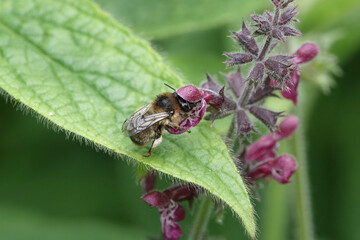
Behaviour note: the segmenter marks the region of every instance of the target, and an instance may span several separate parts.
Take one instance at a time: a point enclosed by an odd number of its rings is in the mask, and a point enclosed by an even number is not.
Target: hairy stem
[[[294,144],[294,153],[296,157],[299,167],[295,176],[296,202],[297,214],[298,236],[299,240],[314,240],[314,234],[312,214],[310,196],[310,190],[308,174],[306,155],[306,148],[304,136],[304,123],[306,122],[304,118],[303,107],[300,101],[297,111],[302,124],[299,125],[299,129],[297,129],[293,142]],[[299,88],[300,92],[303,88]]]
[[[207,226],[213,209],[213,205],[211,197],[207,195],[203,195],[202,198],[197,214],[194,221],[192,225],[192,229],[189,236],[188,240],[195,240],[202,239],[206,231]]]
[[[264,58],[265,57],[269,47],[270,47],[271,41],[272,41],[272,37],[270,36],[268,36],[265,42],[261,52],[258,58],[257,59],[258,62],[261,62]]]
[[[261,62],[265,57],[270,46],[272,40],[272,36],[270,35],[269,34],[265,42],[261,52],[258,58],[257,59],[258,62]],[[273,21],[273,25],[276,26],[278,23],[279,13],[280,13],[278,8],[276,8],[274,17]]]

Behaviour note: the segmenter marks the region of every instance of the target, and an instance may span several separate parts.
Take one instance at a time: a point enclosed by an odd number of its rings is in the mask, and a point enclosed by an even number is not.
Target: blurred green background
[[[35,116],[23,113],[23,108],[5,101],[3,96],[0,101],[0,240],[50,239],[143,239],[160,236],[160,223],[157,210],[151,208],[140,199],[141,189],[136,183],[134,165],[125,160],[116,159],[77,142],[63,133],[58,133],[37,120]],[[360,151],[359,143],[360,103],[360,2],[356,0],[303,0],[298,2],[301,22],[298,27],[304,34],[304,39],[320,43],[321,54],[311,68],[315,74],[304,73],[305,80],[301,82],[305,90],[300,97],[306,100],[304,124],[305,128],[312,206],[316,239],[360,239],[360,193],[359,189]],[[222,52],[236,50],[236,46],[227,36],[230,30],[237,30],[249,14],[271,7],[270,1],[264,0],[95,0],[99,5],[139,35],[152,41],[153,45],[167,60],[172,67],[188,81],[197,84],[203,81],[205,72],[212,74],[225,71]],[[283,186],[271,181],[260,190],[261,201],[254,200],[259,218],[259,239],[297,239],[293,183]],[[212,217],[209,234],[222,239],[248,239],[241,224],[227,209],[222,226]],[[338,72],[338,67],[342,68],[342,75],[334,76],[335,84],[325,95],[323,90],[331,84],[331,71]],[[187,211],[187,218],[181,224],[185,233],[189,230],[193,214]],[[162,179],[156,186],[161,189],[172,182],[168,179]],[[338,66],[334,62],[334,55],[338,60]],[[299,46],[296,41],[290,47]]]

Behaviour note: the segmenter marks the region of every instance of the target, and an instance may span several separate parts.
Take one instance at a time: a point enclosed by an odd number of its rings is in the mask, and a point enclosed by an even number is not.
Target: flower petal
[[[148,203],[152,206],[157,207],[163,207],[168,205],[170,201],[170,198],[165,194],[161,192],[157,191],[153,191],[146,194],[142,197],[143,200]]]
[[[293,134],[297,127],[299,123],[298,117],[294,115],[290,115],[283,119],[282,121],[279,125],[279,128],[276,132],[275,130],[274,136],[277,141],[288,137]]]
[[[188,200],[189,200],[195,197],[196,193],[195,188],[191,186],[183,185],[176,185],[164,191],[165,194],[170,198],[175,201]]]
[[[156,176],[154,171],[149,171],[141,180],[142,191],[145,193],[149,192],[149,191],[153,190],[156,182]]]
[[[285,82],[286,87],[285,89],[281,91],[281,93],[283,97],[292,101],[293,101],[294,105],[297,105],[297,94],[298,96],[297,90],[299,82],[300,74],[300,70],[297,65],[296,68],[296,70],[291,72],[290,73],[290,77],[291,81],[289,81]]]
[[[164,128],[171,134],[179,134],[183,133],[188,130],[192,127],[194,127],[200,122],[204,115],[206,111],[206,101],[203,99],[201,99],[201,100],[193,110],[191,111],[189,116],[181,121],[179,125],[184,130],[180,130],[172,128],[170,128],[166,126]]]
[[[177,90],[176,92],[180,97],[189,102],[195,103],[196,102],[200,101],[203,97],[203,95],[201,91],[196,87],[192,85],[189,85],[182,87]]]
[[[292,157],[288,155],[281,155],[274,160],[272,171],[272,177],[280,183],[288,183],[290,182],[290,178],[295,171],[297,167],[297,164],[293,157]]]
[[[256,159],[259,160],[265,160],[269,157],[273,157],[277,149],[277,142],[273,135],[272,134],[268,134],[260,138],[246,149],[245,157],[245,161],[252,161]]]

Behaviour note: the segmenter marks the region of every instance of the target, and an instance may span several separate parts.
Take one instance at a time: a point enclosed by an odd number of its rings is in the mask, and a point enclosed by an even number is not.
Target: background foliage
[[[151,209],[140,200],[141,190],[135,183],[135,169],[124,161],[115,160],[107,155],[72,141],[64,141],[65,135],[57,133],[37,122],[35,118],[17,111],[2,98],[0,102],[0,239],[119,239],[119,235],[126,239],[143,239],[147,236],[156,236],[160,234],[157,209]],[[331,90],[329,95],[324,95],[315,83],[317,79],[302,83],[306,90],[301,98],[313,97],[315,103],[308,107],[306,129],[311,190],[316,236],[320,239],[359,239],[360,192],[356,191],[360,178],[358,174],[360,151],[357,146],[359,133],[357,125],[360,121],[360,109],[355,105],[360,102],[359,62],[360,18],[360,3],[355,0],[322,0],[314,1],[304,0],[299,2],[301,13],[299,17],[301,21],[300,28],[308,39],[316,41],[323,36],[330,36],[319,44],[321,49],[331,40],[335,41],[329,50],[339,57],[343,75],[336,78],[336,87]],[[171,65],[190,82],[197,84],[204,80],[204,71],[214,74],[224,70],[222,52],[234,49],[232,41],[226,37],[229,29],[235,30],[239,28],[241,19],[249,14],[271,5],[265,1],[227,0],[202,1],[154,1],[140,0],[132,1],[98,0],[97,3],[139,34],[152,40],[153,46],[163,54]],[[270,185],[260,191],[261,201],[255,203],[259,217],[259,239],[293,239],[296,229],[292,212],[294,192],[293,185],[282,186],[270,181]],[[243,229],[237,220],[228,211],[225,215],[223,226],[211,221],[210,234],[214,236],[223,236],[227,239],[237,239],[241,236],[246,239]],[[189,215],[182,225],[185,232],[190,226]],[[157,187],[167,186],[169,182],[164,179]],[[217,129],[222,130],[222,123],[217,123]]]

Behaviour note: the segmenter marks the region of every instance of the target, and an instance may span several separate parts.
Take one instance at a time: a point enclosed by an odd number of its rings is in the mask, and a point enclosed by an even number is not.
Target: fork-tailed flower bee
[[[189,85],[182,88],[186,87],[196,92],[192,94],[192,98],[188,101],[181,97],[174,88],[166,84],[164,84],[175,91],[172,93],[167,92],[157,96],[153,102],[139,109],[128,118],[124,123],[122,127],[122,131],[125,135],[130,137],[135,144],[142,146],[146,145],[151,141],[151,145],[147,155],[142,155],[145,157],[149,157],[154,149],[161,144],[164,127],[169,133],[178,134],[186,131],[189,132],[190,127],[197,125],[204,114],[206,109],[206,102],[204,101],[202,91],[191,85]]]

